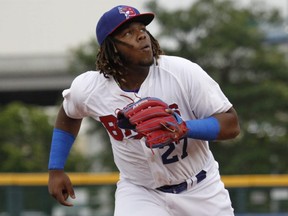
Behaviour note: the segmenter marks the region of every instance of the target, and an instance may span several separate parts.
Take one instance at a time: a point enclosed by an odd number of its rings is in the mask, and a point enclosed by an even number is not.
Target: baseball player
[[[120,173],[120,177],[115,194],[115,216],[145,216],[149,215],[166,216],[227,216],[234,215],[229,195],[220,178],[218,165],[209,149],[209,141],[231,139],[235,138],[240,132],[236,111],[221,90],[218,84],[197,64],[180,57],[168,56],[163,54],[156,39],[147,31],[146,27],[154,18],[154,13],[141,13],[134,7],[123,5],[119,5],[104,13],[98,22],[96,29],[96,35],[100,46],[100,50],[97,56],[97,71],[88,71],[75,78],[70,88],[63,91],[64,100],[58,114],[53,133],[49,164],[49,193],[60,203],[66,206],[74,205],[66,198],[75,198],[72,183],[64,171],[64,166],[70,150],[79,130],[83,118],[88,116],[102,123],[109,135],[113,151],[114,159]]]

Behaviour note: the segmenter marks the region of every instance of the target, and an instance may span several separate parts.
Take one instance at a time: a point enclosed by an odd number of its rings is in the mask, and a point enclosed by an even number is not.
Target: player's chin
[[[150,66],[154,63],[154,59],[152,55],[151,57],[146,57],[141,59],[139,63],[139,65],[144,66]]]

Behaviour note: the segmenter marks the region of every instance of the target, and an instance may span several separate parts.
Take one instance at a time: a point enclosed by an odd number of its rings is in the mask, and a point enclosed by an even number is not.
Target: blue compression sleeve
[[[215,117],[211,117],[204,119],[192,120],[186,121],[186,126],[187,126],[189,130],[187,136],[187,137],[195,139],[208,140],[215,140],[217,137],[220,131],[220,125],[218,121]]]
[[[75,140],[75,139],[74,135],[63,130],[54,128],[53,133],[51,146],[49,162],[48,169],[51,170],[53,169],[58,170],[64,169],[65,164],[71,148]]]

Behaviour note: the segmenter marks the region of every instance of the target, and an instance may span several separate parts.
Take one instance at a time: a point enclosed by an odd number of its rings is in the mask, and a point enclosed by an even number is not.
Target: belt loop
[[[193,180],[191,178],[186,180],[187,185],[187,189],[188,191],[191,187],[192,189],[193,184]]]
[[[181,183],[176,185],[165,185],[161,187],[156,188],[156,189],[166,193],[172,193],[177,194],[190,189],[202,181],[206,178],[206,173],[208,173],[204,170],[201,170],[197,175],[192,177]]]
[[[206,172],[207,171],[203,170],[196,175],[197,176],[192,176],[192,177],[186,180],[187,186],[187,190],[188,190],[194,186],[198,183],[205,179],[206,177]]]
[[[187,184],[187,189],[189,189],[196,185],[198,183],[198,179],[197,176],[194,176],[186,180]]]

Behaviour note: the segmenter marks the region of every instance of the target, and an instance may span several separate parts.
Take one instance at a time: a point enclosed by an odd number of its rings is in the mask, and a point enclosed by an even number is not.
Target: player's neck
[[[139,89],[141,85],[144,81],[148,75],[149,71],[149,67],[148,70],[139,70],[135,71],[129,70],[125,71],[128,72],[124,75],[120,77],[116,77],[114,78],[117,83],[121,89],[128,91],[130,91],[139,90]]]

